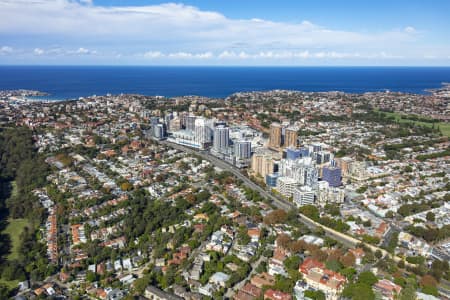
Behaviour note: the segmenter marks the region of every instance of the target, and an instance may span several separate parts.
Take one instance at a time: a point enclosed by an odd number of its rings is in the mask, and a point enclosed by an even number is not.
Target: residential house
[[[345,277],[340,274],[328,269],[326,269],[324,264],[312,258],[309,257],[300,265],[299,270],[304,276],[304,280],[312,287],[320,290],[324,292],[328,299],[334,300],[338,299],[338,295],[342,290],[344,286],[346,281]]]
[[[386,279],[382,279],[375,283],[373,287],[373,290],[380,293],[383,299],[388,300],[392,300],[401,293],[402,287]]]
[[[290,294],[279,291],[278,290],[268,289],[264,294],[264,300],[292,300],[292,296]]]
[[[229,275],[222,272],[217,272],[211,276],[209,280],[210,283],[223,287],[227,286],[226,285],[227,280],[228,281],[230,277]]]
[[[259,288],[261,288],[264,286],[273,286],[271,285],[275,284],[275,277],[265,272],[263,272],[263,273],[255,275],[251,278],[250,283]]]

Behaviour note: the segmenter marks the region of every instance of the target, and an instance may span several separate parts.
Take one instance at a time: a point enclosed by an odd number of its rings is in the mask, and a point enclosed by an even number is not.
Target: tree
[[[434,260],[431,266],[430,275],[431,275],[439,281],[443,275],[444,274],[448,272],[449,272],[449,262],[447,261]]]
[[[354,300],[373,300],[375,299],[375,295],[373,291],[372,290],[371,286],[363,283],[352,283],[346,286],[341,295],[343,296]]]
[[[426,286],[422,288],[422,292],[426,294],[432,295],[437,297],[439,295],[438,290],[436,287],[428,286]]]
[[[358,281],[356,282],[363,284],[370,286],[371,286],[377,282],[378,282],[378,279],[372,272],[368,271],[363,271],[365,272],[361,272],[358,277]]]
[[[310,298],[316,300],[324,300],[326,299],[325,294],[321,291],[306,290],[304,293],[304,296],[308,298]]]
[[[355,256],[350,252],[348,252],[348,253],[340,258],[340,261],[344,267],[350,267],[354,266],[354,265],[356,261]]]
[[[383,254],[381,251],[382,250],[377,249],[375,252],[375,257],[379,259],[382,258]]]
[[[287,249],[289,245],[291,242],[291,238],[286,234],[281,234],[277,237],[276,242],[277,246],[281,247],[285,249]]]
[[[203,202],[209,199],[211,195],[207,190],[202,190],[201,192],[197,193],[196,198],[197,202]]]
[[[320,250],[319,247],[309,247],[308,250],[312,254],[313,258],[318,259],[316,260],[323,262],[327,260],[328,254],[324,251]],[[316,250],[311,250],[311,248],[314,249]]]
[[[144,277],[136,279],[133,283],[133,286],[137,293],[142,294],[143,294],[146,288],[150,283],[150,278],[147,276]]]
[[[329,269],[333,271],[338,272],[342,269],[342,265],[338,260],[332,259],[327,261],[326,264],[327,269]]]
[[[336,244],[337,246],[337,241],[327,236],[324,239],[324,246],[329,247],[327,248],[331,248],[335,246]]]
[[[194,195],[195,194],[190,193],[185,196],[186,201],[190,203],[191,204],[195,204],[196,198]]]
[[[240,226],[239,229],[237,237],[240,245],[247,245],[251,240],[247,232],[247,228],[244,226]]]
[[[268,214],[264,219],[264,223],[268,225],[272,225],[276,224],[283,223],[287,220],[287,214],[284,210],[280,209],[277,209]]]
[[[87,271],[86,276],[86,280],[89,282],[93,282],[97,281],[97,276],[94,272],[90,271]]]
[[[257,266],[255,271],[257,272],[255,273],[262,273],[267,271],[267,263],[265,261],[261,261],[259,265]]]
[[[438,283],[436,279],[431,275],[424,275],[421,279],[419,283],[421,287],[436,287]]]
[[[380,243],[380,239],[378,237],[372,236],[365,234],[362,236],[362,240],[367,243],[375,245],[378,245]]]
[[[132,190],[133,187],[131,183],[127,181],[122,183],[121,182],[120,188],[121,186],[122,191],[128,191]]]
[[[275,277],[275,280],[274,289],[279,290],[286,293],[291,293],[295,285],[295,281],[290,278],[287,278],[277,274]]]
[[[394,215],[393,211],[389,210],[388,212],[387,210],[385,217],[388,218],[393,218],[394,216]]]
[[[295,255],[294,255],[285,259],[285,260],[283,263],[287,270],[293,270],[297,271],[300,263],[301,263],[301,259],[299,256]]]
[[[422,256],[408,256],[406,259],[406,261],[412,264],[414,264],[419,265],[424,263],[425,262],[425,258]]]
[[[293,253],[297,253],[305,250],[306,248],[306,242],[302,240],[296,240],[298,241],[294,241],[289,244],[288,249]]]
[[[343,253],[341,249],[337,248],[338,249],[335,249],[329,252],[329,254],[327,260],[335,260],[337,261],[342,257]]]
[[[412,167],[411,166],[407,166],[403,169],[405,170],[403,171],[408,173],[413,171]]]
[[[319,211],[317,207],[313,205],[305,205],[299,208],[300,213],[301,213],[310,218],[314,220],[314,221],[318,221],[319,219]]]
[[[348,280],[352,280],[357,271],[356,270],[356,269],[349,267],[351,268],[345,268],[340,271],[341,274],[345,276]]]
[[[3,299],[9,299],[9,294],[10,292],[7,286],[3,284],[0,284],[0,298]]]
[[[435,215],[434,213],[430,211],[430,212],[427,213],[426,216],[427,221],[434,222],[435,220]]]
[[[363,186],[359,187],[356,191],[356,192],[361,194],[367,191],[368,187],[366,186]]]
[[[415,300],[416,298],[416,290],[414,286],[412,285],[407,285],[406,287],[401,290],[399,297],[400,300]]]
[[[326,204],[324,208],[327,213],[333,216],[339,216],[340,214],[340,209],[339,205],[335,204]]]

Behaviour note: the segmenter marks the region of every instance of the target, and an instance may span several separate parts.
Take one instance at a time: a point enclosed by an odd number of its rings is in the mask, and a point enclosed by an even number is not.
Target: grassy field
[[[10,237],[12,246],[11,249],[11,253],[6,257],[10,260],[16,259],[19,257],[19,253],[18,253],[20,245],[20,235],[23,231],[25,227],[29,225],[27,220],[25,219],[8,219],[8,225],[3,232],[4,234],[8,234]]]
[[[418,125],[429,127],[431,128],[433,125],[433,123],[425,122],[410,120],[402,118],[403,114],[395,112],[382,112],[388,116],[393,116],[398,122],[403,123],[414,123]],[[434,123],[436,128],[439,128],[444,136],[450,137],[450,123],[442,122],[437,122],[439,123]]]
[[[17,259],[19,256],[20,239],[20,235],[23,231],[25,227],[29,225],[28,221],[25,219],[15,219],[9,218],[7,221],[7,226],[2,232],[2,234],[8,234],[11,240],[11,251],[7,258],[9,260]],[[17,288],[19,281],[17,280],[7,281],[0,278],[0,284],[6,286],[10,289]],[[15,180],[11,184],[12,189],[11,196],[16,196],[18,192],[17,187]]]

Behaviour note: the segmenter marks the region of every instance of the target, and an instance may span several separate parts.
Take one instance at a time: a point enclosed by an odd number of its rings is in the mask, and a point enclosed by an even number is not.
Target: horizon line
[[[450,65],[444,65],[440,66],[432,65],[182,65],[162,65],[164,64],[159,65],[131,64],[0,64],[0,67],[221,67],[225,67],[240,68],[244,67],[259,68],[450,68]]]

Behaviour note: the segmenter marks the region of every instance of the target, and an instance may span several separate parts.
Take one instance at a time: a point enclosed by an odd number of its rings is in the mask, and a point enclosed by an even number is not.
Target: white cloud
[[[159,58],[180,59],[209,59],[214,57],[214,54],[211,52],[198,53],[182,52],[178,52],[165,54],[159,51],[148,51],[143,54],[143,57],[153,59]]]
[[[32,52],[32,54],[36,55],[37,56],[74,56],[93,55],[98,54],[97,50],[92,50],[81,47],[77,49],[73,50],[74,49],[66,49],[58,47],[56,48],[48,48],[48,49],[38,47],[40,48],[34,48]],[[25,50],[21,50],[22,55],[23,54],[27,54]]]
[[[400,59],[404,57],[392,55],[383,51],[363,55],[358,52],[347,52],[325,51],[310,52],[309,50],[299,51],[262,51],[253,53],[251,52],[241,51],[237,52],[229,50],[226,50],[219,53],[208,52],[200,53],[182,52],[168,53],[164,53],[160,51],[149,51],[142,54],[143,57],[151,59],[199,59],[224,61],[229,60],[261,60],[261,59],[274,61],[281,60],[292,60],[297,61],[301,60],[324,59],[345,59],[349,58],[368,59],[380,58],[391,59]]]
[[[167,47],[174,43],[180,47],[204,49],[208,47],[208,51],[228,48],[233,44],[243,44],[254,49],[277,46],[285,48],[300,47],[325,47],[349,45],[358,45],[363,48],[368,43],[380,43],[389,42],[396,45],[403,41],[410,41],[412,27],[408,27],[404,30],[378,33],[362,33],[324,28],[308,21],[297,23],[274,22],[260,19],[230,19],[216,12],[203,11],[191,6],[171,3],[147,6],[111,7],[101,7],[94,4],[84,5],[87,1],[78,1],[58,0],[10,1],[0,0],[0,32],[42,36],[55,39],[69,37],[75,39],[92,41],[97,38],[116,45],[128,41],[138,41],[142,43],[158,43]]]
[[[33,51],[34,54],[39,56],[44,54],[45,52],[43,49],[39,48],[35,48]]]
[[[93,50],[86,49],[86,48],[81,47],[76,50],[72,51],[71,50],[67,51],[67,54],[82,55],[93,55],[97,54],[97,51]]]
[[[406,53],[408,57],[423,58],[424,50],[420,41],[422,32],[411,26],[380,32],[368,32],[344,30],[324,27],[307,20],[294,23],[273,21],[261,19],[233,19],[213,11],[204,11],[192,6],[172,3],[142,6],[109,7],[99,6],[90,0],[0,0],[0,36],[15,36],[16,40],[25,37],[36,40],[36,45],[29,43],[34,55],[41,56],[88,56],[117,58],[119,52],[121,58],[131,57],[133,62],[138,60],[149,61],[167,60],[224,61],[264,60],[269,61],[284,60],[288,61],[317,60],[336,60],[367,59],[389,60],[402,58]],[[448,57],[449,47],[445,46],[435,56]],[[63,45],[63,48],[54,48],[54,45]],[[146,51],[150,48],[159,50]]]
[[[218,59],[230,59],[241,58],[248,59],[246,58],[257,59],[283,60],[322,59],[335,59],[358,58],[362,59],[385,58],[403,58],[400,56],[395,56],[388,54],[385,52],[371,53],[363,55],[358,52],[344,52],[328,51],[310,52],[308,49],[303,51],[282,51],[280,52],[270,51],[255,53],[238,52],[228,51],[224,51],[217,56]]]
[[[234,56],[235,54],[236,53],[232,52],[226,50],[224,51],[223,52],[219,54],[219,57],[220,59],[225,58],[229,58]]]
[[[255,52],[243,51],[225,50],[221,52],[214,52],[210,51],[204,52],[189,52],[185,51],[173,52],[165,52],[152,50],[142,53],[127,54],[117,53],[109,53],[110,57],[119,58],[143,58],[148,61],[161,61],[165,62],[184,61],[188,61],[223,62],[248,61],[259,62],[263,61],[272,62],[290,62],[295,63],[311,61],[341,60],[350,59],[370,60],[375,59],[403,59],[403,56],[396,55],[383,51],[362,54],[358,52],[322,51],[300,50],[296,51],[284,50],[272,50]],[[103,54],[93,50],[82,47],[74,49],[67,49],[59,47],[53,48],[35,48],[30,51],[23,49],[14,49],[10,47],[4,46],[0,48],[0,54],[4,54],[19,53],[23,55],[31,55],[43,57],[59,57],[90,56],[94,55],[99,56]],[[428,59],[433,58],[437,60],[438,56],[424,55],[423,58]]]
[[[407,33],[412,34],[416,33],[416,29],[415,28],[411,26],[406,26],[408,27],[405,27],[404,31]]]
[[[14,53],[13,52],[13,48],[8,46],[4,46],[0,47],[0,55],[5,55]]]
[[[213,57],[213,56],[212,52],[203,52],[205,53],[200,53],[195,55],[194,57],[196,58],[203,59],[208,59]]]
[[[76,50],[76,53],[79,54],[88,54],[91,52],[87,49],[83,48],[78,48],[80,49]]]
[[[149,52],[145,52],[143,56],[146,58],[151,58],[151,59],[163,57],[164,55],[159,51],[147,51]]]

